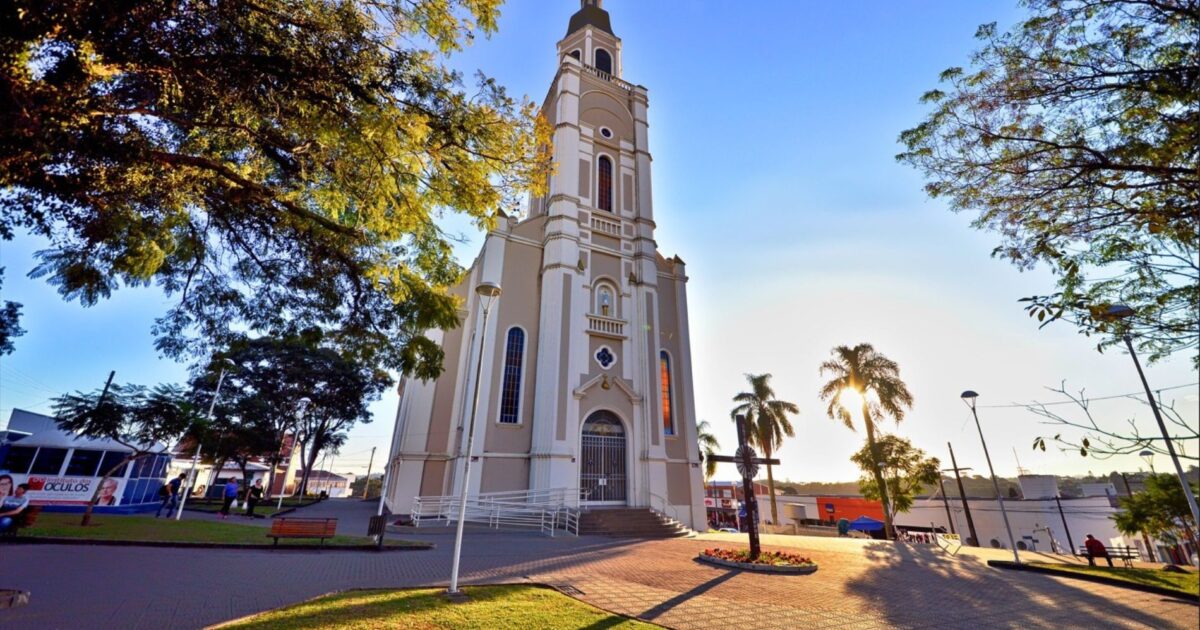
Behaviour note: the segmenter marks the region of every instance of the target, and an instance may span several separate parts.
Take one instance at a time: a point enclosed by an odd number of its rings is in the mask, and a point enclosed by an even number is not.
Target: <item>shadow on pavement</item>
[[[1048,624],[1065,627],[1108,627],[1118,622],[1162,628],[1163,619],[1090,591],[1085,587],[1076,587],[1039,574],[1010,572],[999,573],[974,556],[947,557],[935,549],[882,542],[864,546],[864,555],[874,564],[873,569],[847,582],[846,591],[876,603],[880,614],[891,626],[938,625],[970,626],[1043,627]],[[945,612],[950,601],[954,602],[953,613]]]

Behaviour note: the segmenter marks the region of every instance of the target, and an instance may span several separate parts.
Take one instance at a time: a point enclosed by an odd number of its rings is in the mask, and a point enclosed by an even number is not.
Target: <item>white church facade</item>
[[[555,170],[545,196],[531,199],[526,218],[501,218],[454,293],[461,298],[461,327],[432,333],[445,352],[444,372],[436,381],[404,380],[389,464],[387,502],[392,513],[410,514],[415,496],[455,495],[461,482],[478,365],[479,395],[470,480],[471,494],[521,490],[578,489],[581,501],[593,507],[628,506],[666,510],[692,528],[705,529],[704,491],[697,439],[688,320],[685,265],[680,258],[660,255],[655,244],[646,88],[624,80],[621,45],[599,0],[581,0],[581,9],[571,17],[567,35],[557,45],[558,69],[541,110],[553,128]],[[489,309],[484,331],[481,300],[473,288],[487,281],[501,286],[502,294]]]

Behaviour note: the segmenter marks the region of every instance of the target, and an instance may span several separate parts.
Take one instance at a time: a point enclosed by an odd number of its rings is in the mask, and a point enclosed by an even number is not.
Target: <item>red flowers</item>
[[[810,559],[793,553],[770,551],[762,551],[756,560],[750,560],[749,549],[730,549],[712,548],[703,550],[703,555],[729,561],[779,566],[799,566],[816,564]]]

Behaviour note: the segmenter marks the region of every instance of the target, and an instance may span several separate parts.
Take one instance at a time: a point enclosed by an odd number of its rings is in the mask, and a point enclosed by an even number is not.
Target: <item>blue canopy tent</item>
[[[866,532],[881,531],[884,527],[884,523],[880,521],[864,516],[860,516],[860,517],[850,522],[849,529]]]

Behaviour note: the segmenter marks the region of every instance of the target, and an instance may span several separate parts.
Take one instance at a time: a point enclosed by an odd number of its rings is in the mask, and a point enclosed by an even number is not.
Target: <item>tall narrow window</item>
[[[596,49],[594,54],[595,62],[595,67],[602,72],[612,74],[612,59],[610,54],[604,49]]]
[[[502,385],[502,395],[500,407],[500,422],[514,424],[519,423],[519,411],[522,370],[525,335],[522,329],[514,327],[508,331]]]
[[[612,185],[612,161],[606,156],[601,156],[598,161],[598,208],[612,213],[613,194]]]
[[[672,409],[672,378],[669,355],[664,351],[660,351],[661,391],[661,403],[664,435],[674,435],[674,431]]]

